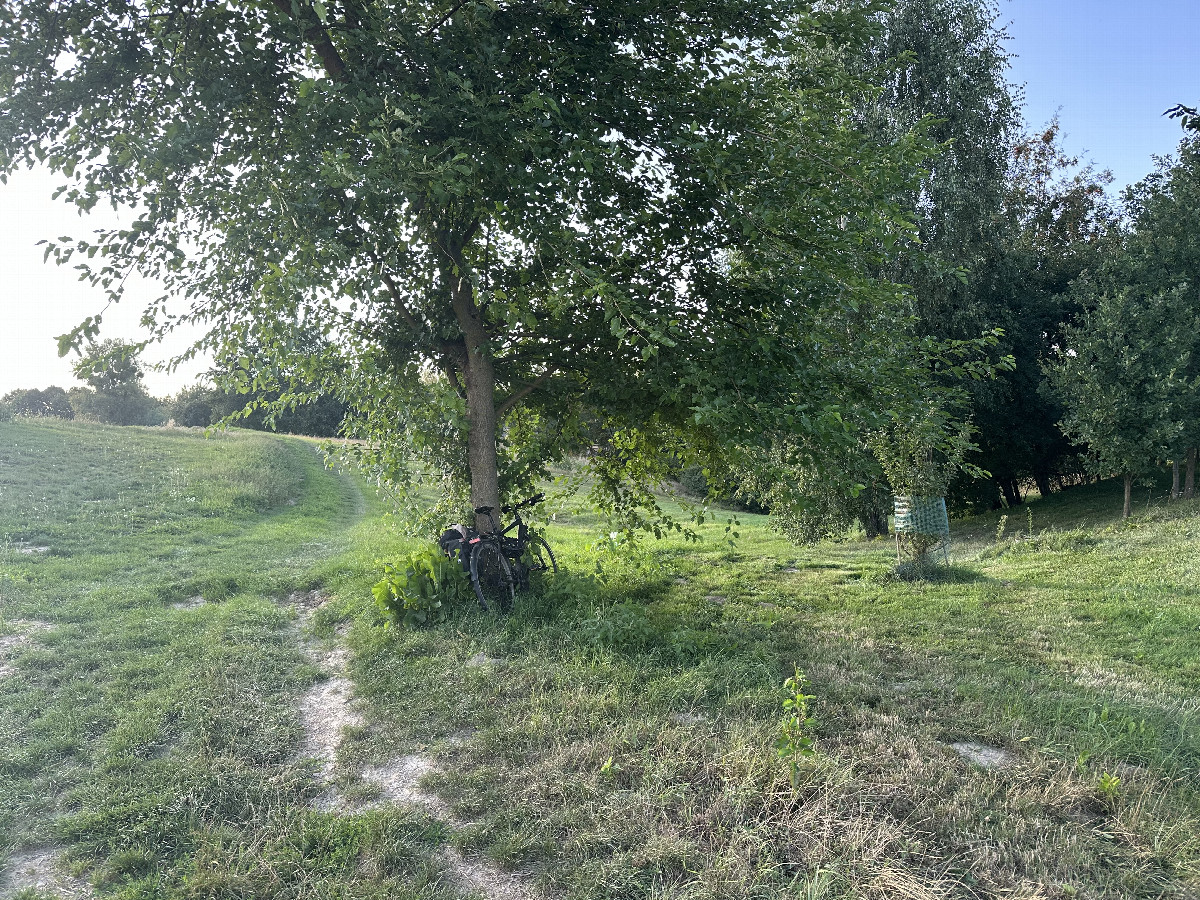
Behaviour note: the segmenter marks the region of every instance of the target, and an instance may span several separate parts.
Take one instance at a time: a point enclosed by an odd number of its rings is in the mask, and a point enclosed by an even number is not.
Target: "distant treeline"
[[[238,427],[324,437],[336,436],[347,411],[346,404],[334,397],[318,394],[314,401],[270,414],[273,404],[277,405],[281,395],[278,391],[251,390],[245,393],[224,390],[210,383],[188,386],[173,397],[155,398],[145,390],[137,346],[118,340],[108,340],[91,346],[75,367],[75,374],[87,382],[88,387],[32,389],[17,389],[0,397],[0,422],[16,417],[48,417],[84,420],[116,425],[206,427],[218,423],[252,406],[250,413],[235,420]]]
[[[129,425],[199,427],[214,425],[256,401],[267,403],[278,400],[279,392],[260,392],[252,394],[229,393],[208,385],[198,384],[184,389],[172,397],[160,398],[134,392],[109,393],[82,387],[66,390],[55,385],[44,389],[17,389],[0,397],[0,421],[21,417],[50,417],[70,420],[75,419],[125,426]],[[316,401],[279,414],[269,424],[267,411],[259,407],[233,424],[249,429],[324,437],[336,436],[346,412],[346,405],[335,398],[321,395]]]

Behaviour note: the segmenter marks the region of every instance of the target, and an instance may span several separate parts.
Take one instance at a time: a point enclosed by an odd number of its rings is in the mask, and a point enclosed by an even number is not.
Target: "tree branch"
[[[408,326],[416,333],[421,332],[421,325],[413,315],[404,302],[398,287],[390,275],[381,269],[380,276],[392,296],[397,311]]]
[[[427,28],[424,34],[425,38],[429,36],[453,17],[465,4],[468,0],[460,0],[456,4],[435,23]]]
[[[460,374],[466,363],[466,350],[462,345],[452,342],[443,342],[441,348],[442,354],[439,364],[454,390],[461,399],[466,400],[466,389]]]
[[[558,370],[552,367],[532,382],[511,395],[497,407],[497,418],[501,419],[521,401],[546,382]]]
[[[347,69],[343,60],[335,47],[328,33],[311,5],[305,0],[274,0],[275,5],[288,19],[299,15],[299,23],[303,28],[303,35],[317,53],[327,74],[335,81],[345,81]]]

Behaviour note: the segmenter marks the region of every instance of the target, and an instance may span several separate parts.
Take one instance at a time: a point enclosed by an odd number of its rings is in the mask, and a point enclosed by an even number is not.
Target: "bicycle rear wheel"
[[[472,550],[470,560],[470,573],[472,585],[481,606],[486,610],[494,612],[504,612],[510,610],[514,599],[514,588],[512,572],[508,563],[496,543],[489,541],[480,541]]]

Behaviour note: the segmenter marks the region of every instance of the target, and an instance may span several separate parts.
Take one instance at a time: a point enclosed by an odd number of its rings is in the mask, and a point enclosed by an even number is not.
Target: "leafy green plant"
[[[436,547],[410,553],[405,561],[399,564],[384,564],[384,578],[373,586],[372,591],[377,603],[394,624],[408,626],[418,625],[443,617],[446,605],[469,598],[470,582],[460,564],[449,559]]]
[[[580,625],[580,632],[590,644],[626,651],[641,650],[652,644],[658,635],[645,607],[626,600],[600,611]]]
[[[817,721],[810,714],[809,703],[815,696],[804,693],[808,681],[796,666],[793,675],[786,680],[783,686],[786,694],[783,704],[784,714],[776,747],[779,757],[788,763],[792,785],[796,787],[800,760],[815,755],[813,732]]]
[[[1003,538],[1007,527],[1008,518],[1007,514],[1002,514],[999,519],[996,532],[996,540],[1000,542]]]
[[[1121,778],[1106,771],[1101,774],[1095,789],[1097,803],[1107,811],[1113,811],[1120,794]]]

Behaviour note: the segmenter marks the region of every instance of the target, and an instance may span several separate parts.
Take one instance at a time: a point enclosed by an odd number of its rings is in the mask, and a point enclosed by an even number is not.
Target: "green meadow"
[[[327,469],[315,443],[258,433],[126,428],[23,419],[0,426],[0,896],[139,898],[429,898],[687,898],[1180,898],[1200,895],[1200,501],[1167,503],[1161,491],[1142,491],[1133,519],[1120,523],[1120,484],[1086,486],[955,525],[951,565],[930,581],[897,580],[893,545],[855,541],[798,547],[770,531],[762,517],[740,514],[731,543],[724,512],[684,536],[616,546],[579,496],[556,496],[544,529],[563,569],[541,595],[523,595],[503,618],[466,604],[424,628],[387,627],[369,592],[382,564],[420,546],[387,520],[383,503],[353,474]],[[805,675],[815,752],[791,770],[776,750],[788,676]]]

